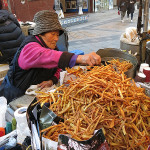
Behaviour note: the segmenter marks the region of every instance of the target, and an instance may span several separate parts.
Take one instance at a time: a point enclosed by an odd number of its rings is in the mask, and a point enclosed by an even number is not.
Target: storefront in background
[[[24,22],[27,21],[33,21],[34,14],[39,11],[42,10],[53,10],[53,8],[55,0],[3,0],[5,8],[9,10],[11,12],[16,15],[18,19]],[[56,0],[62,3],[63,7],[63,11],[65,14],[70,13],[78,13],[79,11],[79,1],[82,6],[82,9],[83,13],[91,12],[95,12],[99,11],[103,9],[112,9],[114,1],[118,1],[116,0]]]
[[[79,11],[78,0],[66,0],[66,12],[70,13],[71,12],[78,12]],[[84,12],[88,12],[88,0],[83,0],[82,3],[82,11]]]
[[[93,12],[99,12],[99,11],[113,9],[113,0],[93,0]]]

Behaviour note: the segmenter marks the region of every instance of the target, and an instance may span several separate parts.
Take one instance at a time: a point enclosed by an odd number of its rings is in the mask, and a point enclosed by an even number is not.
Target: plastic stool
[[[77,55],[84,55],[84,52],[80,50],[73,50],[69,52],[72,53],[73,53]]]

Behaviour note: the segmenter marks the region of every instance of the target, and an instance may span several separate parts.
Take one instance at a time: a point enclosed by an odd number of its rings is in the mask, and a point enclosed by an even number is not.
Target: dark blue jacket
[[[16,18],[14,15],[6,10],[0,10],[0,63],[10,63],[14,56],[17,50],[24,39],[25,37]]]

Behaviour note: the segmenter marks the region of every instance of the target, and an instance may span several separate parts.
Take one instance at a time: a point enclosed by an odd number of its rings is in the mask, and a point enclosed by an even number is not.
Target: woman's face
[[[56,48],[56,44],[59,38],[59,31],[55,31],[51,32],[48,32],[43,35],[41,35],[42,38],[46,44],[50,49],[55,49]]]

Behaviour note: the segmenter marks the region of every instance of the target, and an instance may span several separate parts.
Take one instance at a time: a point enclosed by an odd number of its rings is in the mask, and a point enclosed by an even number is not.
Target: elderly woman
[[[29,87],[30,85],[34,85],[38,84],[39,88],[49,87],[58,82],[59,77],[61,69],[65,69],[67,67],[72,67],[76,64],[86,64],[91,66],[100,64],[101,60],[100,56],[93,52],[89,54],[83,55],[76,55],[72,53],[57,51],[56,44],[60,35],[64,32],[58,20],[58,16],[55,12],[51,12],[47,10],[43,10],[35,14],[34,18],[34,22],[36,23],[32,36],[28,36],[22,43],[15,56],[11,64],[10,63],[10,68],[0,88],[0,96],[7,97],[8,103],[14,99],[21,96],[25,94],[25,92]]]

